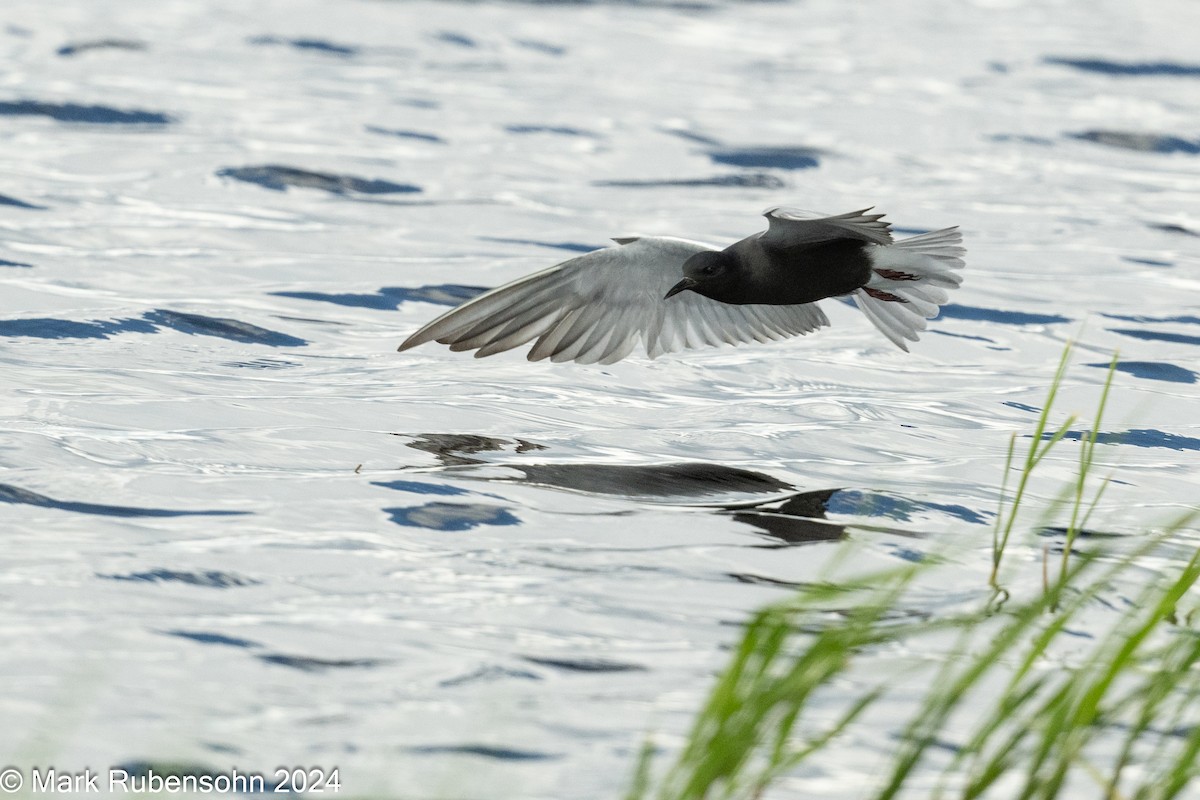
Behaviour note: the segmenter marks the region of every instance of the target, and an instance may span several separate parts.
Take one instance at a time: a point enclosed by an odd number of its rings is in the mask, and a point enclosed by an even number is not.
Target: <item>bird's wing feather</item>
[[[691,292],[682,292],[664,301],[664,295],[682,276],[682,265],[691,255],[716,248],[701,243],[665,237],[642,237],[623,245],[594,251],[489,291],[430,322],[407,339],[398,349],[403,350],[435,340],[457,351],[474,349],[480,358],[533,342],[528,359],[610,364],[630,355],[640,340],[651,358],[688,348],[777,339],[804,334],[829,323],[816,304],[777,306],[724,304]]]
[[[870,214],[870,208],[831,216],[790,208],[776,207],[767,210],[764,214],[769,222],[768,230],[762,233],[758,240],[764,247],[783,249],[848,238],[884,245],[891,244],[890,223],[882,221],[883,214]]]

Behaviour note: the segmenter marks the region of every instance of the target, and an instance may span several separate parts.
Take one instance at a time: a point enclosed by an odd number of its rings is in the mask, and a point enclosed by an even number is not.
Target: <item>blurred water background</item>
[[[339,766],[344,794],[417,798],[611,798],[620,795],[645,733],[673,749],[748,611],[816,579],[848,539],[863,570],[949,552],[956,563],[910,612],[936,616],[986,599],[990,538],[1009,433],[1030,431],[1065,340],[1082,342],[1056,416],[1093,409],[1111,351],[1122,355],[1098,456],[1114,479],[1091,522],[1094,537],[1135,543],[1200,497],[1200,202],[1200,9],[1192,2],[841,2],[481,3],[285,0],[8,0],[0,12],[0,625],[0,760],[70,769],[168,761],[216,771]],[[780,203],[836,213],[876,204],[903,234],[961,224],[969,251],[966,283],[909,356],[893,348],[852,307],[826,300],[833,327],[797,340],[590,367],[526,363],[519,352],[480,361],[433,346],[397,355],[402,337],[467,296],[634,232],[729,242],[761,227],[760,210]],[[781,796],[853,797],[896,734],[885,724],[850,737],[835,757],[781,787]],[[1013,589],[1037,589],[1044,546],[1058,547],[1053,518],[1014,550]],[[1200,537],[1186,529],[1144,565],[1146,576],[1190,555]],[[1047,501],[1073,473],[1069,442],[1034,493]],[[928,656],[901,643],[866,660],[881,673]],[[1127,594],[1118,585],[1089,622],[1108,627]]]

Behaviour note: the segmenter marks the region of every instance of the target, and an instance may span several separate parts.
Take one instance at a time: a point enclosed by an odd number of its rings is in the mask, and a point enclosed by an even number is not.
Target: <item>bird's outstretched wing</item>
[[[398,347],[401,351],[435,340],[457,351],[476,350],[475,357],[489,356],[534,341],[528,359],[610,364],[628,356],[641,341],[650,358],[683,349],[781,339],[803,334],[829,324],[817,305],[727,305],[687,291],[664,301],[664,295],[682,277],[682,263],[698,252],[716,249],[700,243],[667,237],[642,237],[622,245],[594,251],[492,290],[452,310],[421,328]]]
[[[776,207],[768,210],[763,214],[769,221],[769,229],[761,234],[757,240],[765,247],[783,249],[816,244],[832,240],[849,238],[882,245],[892,244],[890,223],[882,221],[883,214],[869,214],[870,208],[832,216],[790,208]]]

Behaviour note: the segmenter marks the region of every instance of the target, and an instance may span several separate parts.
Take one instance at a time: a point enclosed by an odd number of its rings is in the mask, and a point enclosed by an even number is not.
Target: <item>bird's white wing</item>
[[[781,339],[803,334],[829,324],[817,305],[728,305],[688,291],[664,300],[665,293],[682,278],[682,264],[695,253],[717,249],[701,243],[666,237],[642,237],[619,246],[594,251],[492,290],[452,310],[421,328],[398,347],[401,351],[435,340],[457,351],[476,350],[475,357],[489,356],[534,341],[528,359],[610,364],[628,356],[641,341],[650,358],[683,349]]]
[[[882,221],[883,214],[869,214],[869,209],[831,216],[791,208],[778,207],[767,210],[764,214],[769,222],[768,230],[761,234],[758,240],[764,247],[781,249],[814,244],[832,240],[849,238],[882,245],[892,244],[890,223]]]

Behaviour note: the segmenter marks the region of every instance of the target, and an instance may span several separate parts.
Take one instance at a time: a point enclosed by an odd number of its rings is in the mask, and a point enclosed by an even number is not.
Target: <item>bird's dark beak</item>
[[[664,297],[664,300],[668,299],[677,294],[683,291],[691,289],[699,284],[697,281],[691,278],[685,277],[668,291]]]

